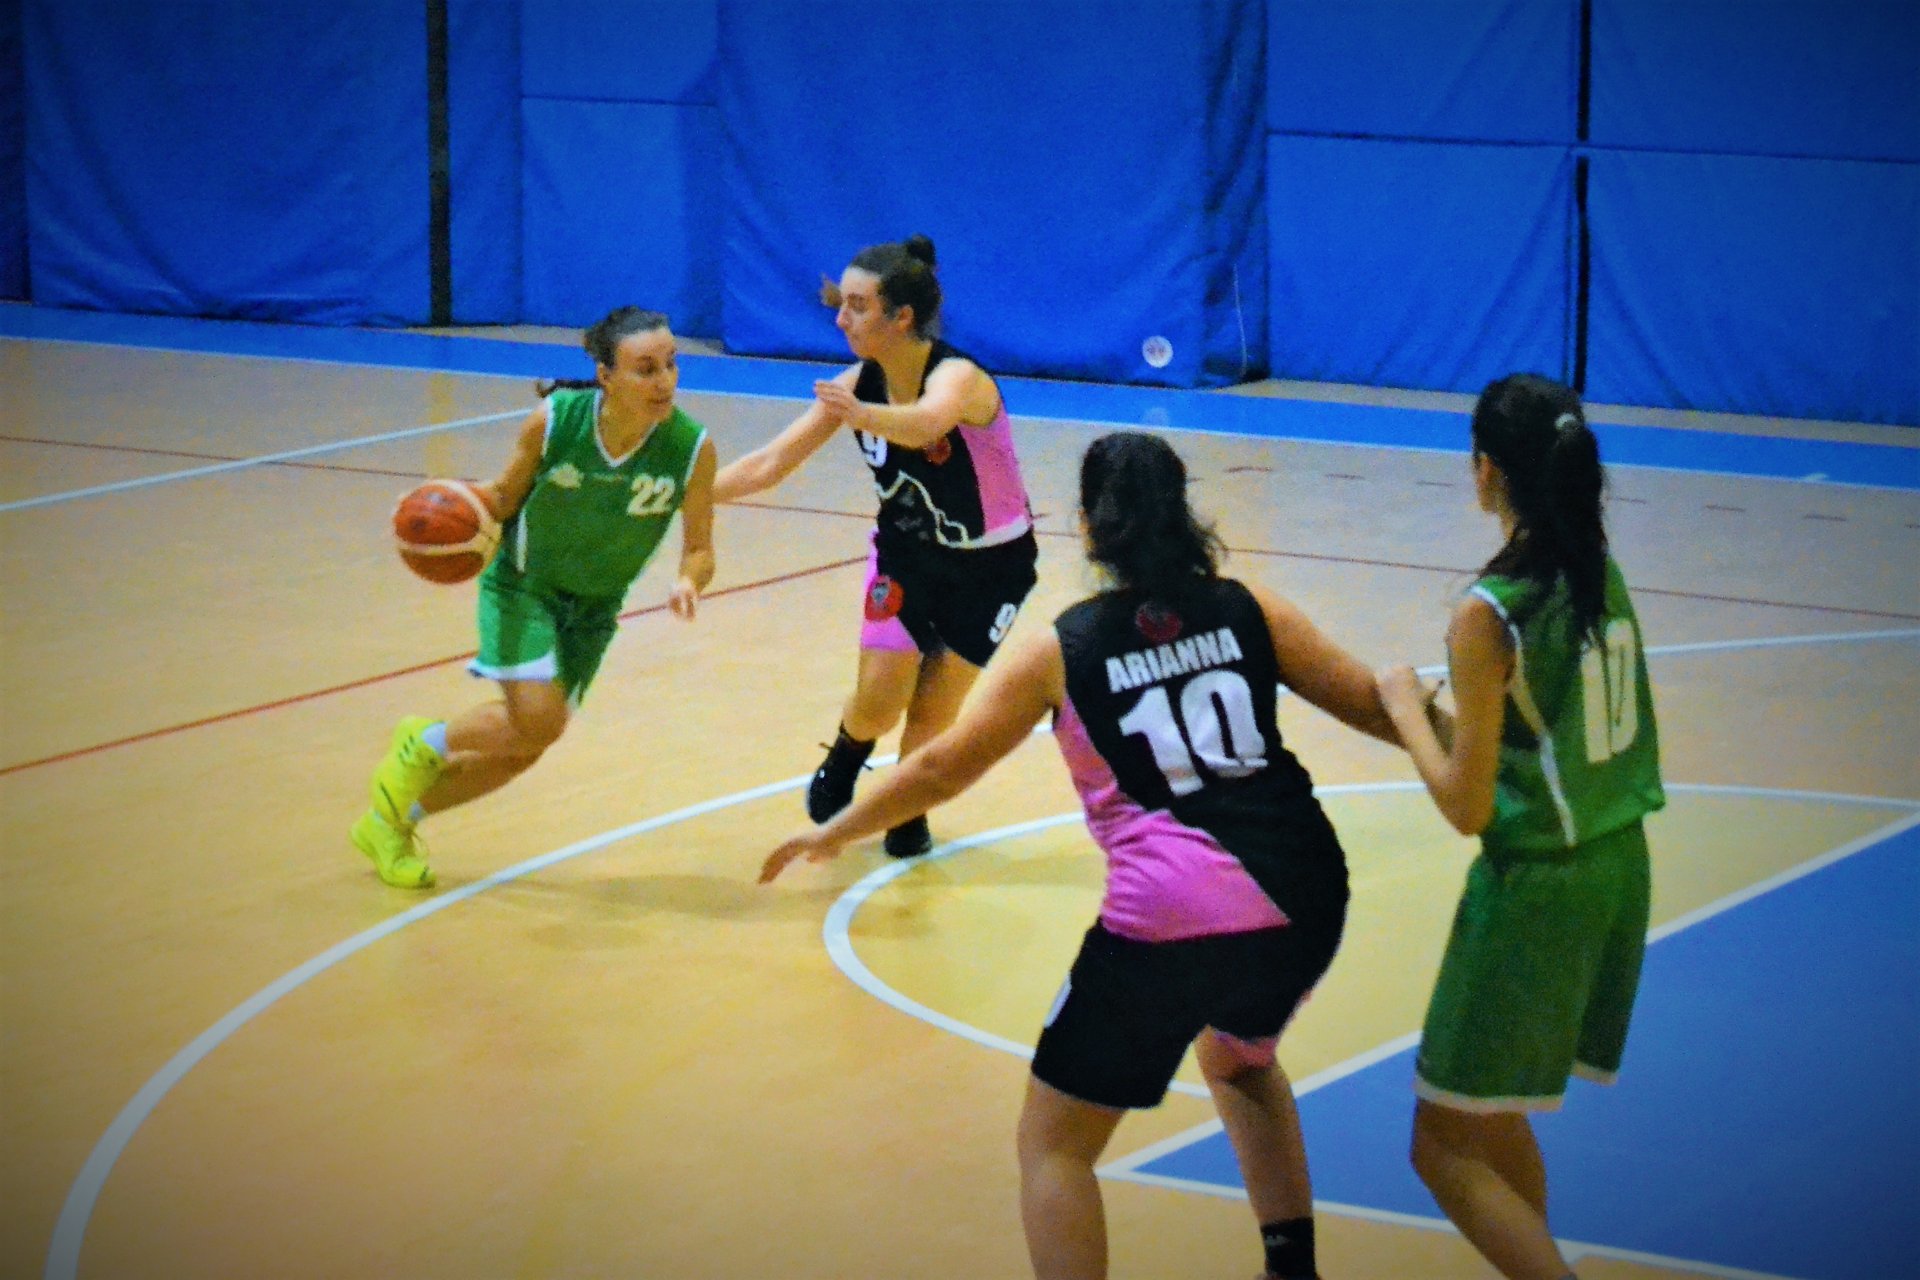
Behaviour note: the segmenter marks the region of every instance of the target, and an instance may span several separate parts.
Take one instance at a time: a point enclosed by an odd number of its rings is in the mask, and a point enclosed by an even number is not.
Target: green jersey
[[[598,429],[602,393],[594,389],[554,391],[547,399],[547,432],[539,467],[529,496],[503,532],[502,547],[487,570],[490,575],[580,597],[619,601],[644,569],[680,507],[707,429],[677,408],[650,432],[640,447],[619,460],[608,456]]]
[[[1621,570],[1609,557],[1606,567],[1605,606],[1599,647],[1578,634],[1564,578],[1547,588],[1533,581],[1488,574],[1475,583],[1471,593],[1491,603],[1505,623],[1515,650],[1514,670],[1508,686],[1493,815],[1482,839],[1490,851],[1533,852],[1565,850],[1628,826],[1666,803],[1659,770],[1657,733],[1639,626]]]

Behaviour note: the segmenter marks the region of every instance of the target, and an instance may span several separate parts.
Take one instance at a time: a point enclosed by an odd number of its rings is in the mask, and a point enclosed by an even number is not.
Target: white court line
[[[881,865],[846,890],[829,910],[822,928],[823,943],[838,969],[864,991],[893,1008],[979,1045],[1026,1059],[1033,1056],[1033,1047],[972,1026],[932,1009],[899,992],[873,973],[859,957],[850,937],[851,922],[858,909],[877,891],[919,866],[970,850],[1085,819],[1083,812],[1077,811],[1007,826],[944,844],[923,857]],[[1315,795],[1359,794],[1423,789],[1422,782],[1395,782],[1316,786]],[[1202,1098],[1211,1096],[1204,1086],[1176,1080],[1169,1085],[1171,1091]]]
[[[142,1124],[192,1068],[273,1004],[336,965],[399,930],[505,883],[629,838],[730,807],[805,786],[811,775],[803,775],[689,806],[609,831],[504,869],[468,885],[438,895],[344,941],[279,978],[229,1012],[181,1050],[150,1078],[112,1121],[87,1158],[64,1203],[55,1228],[44,1272],[45,1280],[75,1280],[85,1230],[108,1175]]]
[[[1150,430],[1270,442],[1460,457],[1468,453],[1467,447],[1425,446],[1255,432],[1219,427],[1169,425],[1152,408],[1132,420],[1009,411],[1012,419],[1109,430]],[[62,343],[225,359],[269,360],[347,368],[362,368],[527,381],[530,375],[419,365],[394,364],[248,352],[239,353],[113,342],[101,339],[0,335],[0,341]],[[1821,472],[1792,476],[1657,464],[1605,461],[1607,469],[1627,468],[1668,473],[1882,491],[1914,492],[1909,486],[1833,480]],[[1363,405],[1345,401],[1293,396],[1234,398],[1270,400],[1285,404],[1326,405],[1397,412],[1434,413],[1468,419],[1470,411],[1411,405]],[[747,400],[805,403],[812,398],[803,392],[778,393],[683,385],[685,394],[734,396]],[[732,357],[688,352],[710,361],[737,358],[798,364],[797,379],[821,370],[804,367],[844,368],[844,363],[832,361],[779,361],[773,357]],[[1055,379],[1026,379],[1008,375],[1016,389],[1021,381],[1071,386],[1071,381]],[[1755,435],[1733,431],[1725,433],[1737,439],[1801,439],[1789,436]],[[1874,447],[1891,447],[1872,443],[1808,439],[1799,442],[1839,446],[1861,443]],[[1644,426],[1655,431],[1688,431],[1704,434],[1699,428]],[[1596,422],[1595,426],[1630,427],[1635,424]],[[1208,394],[1198,389],[1168,389],[1196,395]],[[496,341],[491,339],[459,339],[454,341]]]
[[[860,959],[850,937],[851,923],[860,906],[887,884],[921,866],[969,850],[1085,819],[1076,811],[1003,827],[942,845],[923,857],[879,866],[846,890],[831,907],[822,925],[823,943],[835,963],[848,979],[888,1006],[984,1047],[1031,1060],[1033,1047],[975,1027],[919,1003],[888,985]],[[1795,867],[1701,907],[1649,933],[1651,943],[1731,909],[1920,823],[1920,801],[1813,791],[1699,784],[1666,784],[1669,792],[1717,795],[1763,796],[1798,801],[1906,809],[1910,815]],[[1399,1037],[1296,1082],[1295,1093],[1300,1097],[1378,1063],[1418,1043],[1418,1032]],[[1425,790],[1418,780],[1317,786],[1315,796],[1360,795]],[[1191,1096],[1210,1097],[1206,1087],[1176,1080],[1169,1089]],[[1177,1146],[1202,1134],[1197,1130],[1166,1140]],[[1124,1170],[1137,1156],[1105,1166],[1102,1170]]]
[[[978,1045],[1031,1060],[1034,1048],[928,1008],[886,984],[860,960],[851,942],[850,926],[855,913],[875,892],[921,864],[1082,819],[1082,813],[1075,812],[1004,827],[943,845],[925,857],[877,868],[843,893],[830,910],[823,926],[823,941],[836,966],[860,988],[891,1007]],[[1801,801],[1905,809],[1908,815],[1783,872],[1691,911],[1649,932],[1650,945],[1920,825],[1920,801],[1817,791],[1700,784],[1667,784],[1670,792],[1715,795],[1764,796]],[[1101,1178],[1183,1189],[1243,1201],[1245,1193],[1221,1186],[1137,1172],[1142,1165],[1224,1131],[1216,1118],[1161,1140],[1098,1168]],[[1591,1254],[1735,1280],[1792,1280],[1760,1273],[1583,1242],[1561,1241],[1570,1262]],[[1420,1039],[1416,1030],[1295,1082],[1295,1096],[1304,1096],[1414,1047]],[[1316,1211],[1450,1232],[1455,1228],[1444,1219],[1419,1217],[1316,1200]],[[1419,781],[1315,787],[1315,795],[1368,794],[1425,789]],[[1174,1079],[1168,1091],[1203,1098],[1211,1096],[1205,1086]]]
[[[1644,651],[1647,656],[1666,656],[1765,648],[1837,643],[1911,640],[1920,639],[1920,627],[1861,631],[1751,638],[1747,639],[1648,646]],[[1416,673],[1424,677],[1432,677],[1447,673],[1447,664],[1432,664],[1416,668]],[[1282,686],[1282,694],[1291,692]]]
[[[1645,653],[1666,655],[1825,643],[1920,639],[1920,627],[1867,631],[1757,638],[1742,640],[1689,643],[1648,647]]]
[[[499,885],[643,833],[806,785],[807,775],[746,790],[621,827],[505,869],[472,884],[436,896],[341,943],[279,978],[232,1010],[176,1054],[138,1090],[97,1141],[69,1191],[56,1224],[44,1272],[45,1280],[75,1280],[84,1233],[108,1176],[139,1128],[187,1072],[262,1012],[315,977],[390,934]],[[1307,1092],[1389,1056],[1412,1043],[1404,1037],[1299,1082],[1298,1090]],[[1076,812],[989,833],[943,847],[928,857],[943,856],[1024,830],[1031,831],[1081,818]],[[955,1023],[949,1029],[994,1049],[1030,1058],[1031,1048]],[[1816,792],[1775,793],[1756,788],[1720,787],[1716,791],[1745,794],[1781,794],[1846,803],[1876,803],[1874,799]],[[1418,789],[1418,781],[1318,788],[1322,795],[1364,788],[1377,791]],[[1878,637],[1879,633],[1841,633],[1837,635],[1782,639],[1769,643],[1808,643]],[[1205,1090],[1176,1081],[1173,1088],[1205,1097]],[[916,863],[906,862],[882,870],[898,874]],[[876,767],[894,762],[896,756],[875,757]],[[945,1016],[926,1009],[929,1021]],[[449,423],[419,431],[449,429]],[[859,965],[848,942],[845,952]],[[1750,643],[1736,640],[1725,645],[1735,647]],[[1712,646],[1688,646],[1692,653]],[[1880,801],[1891,804],[1914,804],[1907,801]]]
[[[0,504],[0,514],[46,506],[68,501],[124,492],[160,484],[182,481],[401,440],[525,416],[527,409],[509,411],[410,428],[383,434],[356,438],[170,472]]]

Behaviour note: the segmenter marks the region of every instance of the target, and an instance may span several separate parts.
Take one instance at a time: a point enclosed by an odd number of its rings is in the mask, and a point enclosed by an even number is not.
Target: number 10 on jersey
[[[1215,776],[1234,778],[1247,776],[1265,767],[1266,744],[1256,721],[1251,690],[1243,676],[1227,669],[1202,673],[1185,682],[1180,691],[1178,719],[1166,686],[1151,687],[1117,723],[1125,734],[1145,736],[1156,763],[1175,797],[1192,794],[1205,784],[1196,767],[1196,760]]]

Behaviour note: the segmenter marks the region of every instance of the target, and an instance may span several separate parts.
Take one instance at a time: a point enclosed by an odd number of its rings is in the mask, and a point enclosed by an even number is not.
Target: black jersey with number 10
[[[1062,613],[1054,624],[1062,645],[1070,718],[1109,770],[1118,790],[1143,812],[1165,811],[1181,826],[1203,832],[1231,854],[1284,906],[1284,886],[1325,875],[1344,877],[1344,861],[1336,842],[1328,841],[1307,771],[1282,743],[1275,715],[1280,674],[1264,612],[1249,590],[1234,579],[1202,581],[1176,605],[1148,601],[1134,591],[1115,591],[1085,600]]]

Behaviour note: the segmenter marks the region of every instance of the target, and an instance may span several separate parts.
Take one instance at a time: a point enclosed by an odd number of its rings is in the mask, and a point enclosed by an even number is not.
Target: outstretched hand
[[[824,862],[838,856],[843,848],[842,843],[825,839],[817,829],[789,839],[779,846],[766,858],[758,878],[760,884],[770,883],[790,864],[804,857],[811,862]]]
[[[671,612],[680,619],[691,622],[696,616],[700,590],[690,578],[684,576],[679,578],[669,596],[668,604]]]
[[[1390,708],[1394,706],[1411,707],[1429,705],[1438,691],[1438,685],[1430,688],[1424,684],[1412,666],[1398,665],[1380,669],[1375,675],[1382,701]]]
[[[814,392],[816,399],[836,421],[858,428],[864,413],[864,403],[856,398],[850,389],[835,381],[821,380],[814,383]]]

